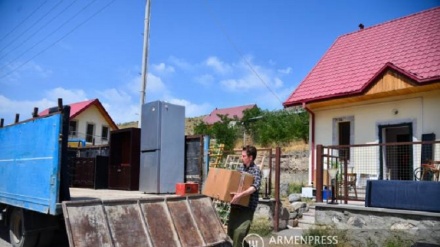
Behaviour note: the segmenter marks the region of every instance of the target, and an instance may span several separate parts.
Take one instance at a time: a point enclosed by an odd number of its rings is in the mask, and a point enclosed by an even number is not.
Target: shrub
[[[266,217],[260,217],[262,216],[254,218],[254,219],[251,225],[249,233],[255,233],[259,235],[260,236],[267,236],[271,233],[273,229],[273,225],[271,221]]]

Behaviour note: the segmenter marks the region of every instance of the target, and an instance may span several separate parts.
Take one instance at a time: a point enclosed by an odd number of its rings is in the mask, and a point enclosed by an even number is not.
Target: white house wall
[[[95,145],[99,145],[108,144],[108,140],[106,141],[102,141],[101,138],[102,126],[107,126],[110,132],[112,130],[110,125],[101,113],[96,106],[92,105],[84,111],[71,120],[77,121],[77,130],[78,134],[77,134],[79,138],[85,139],[86,132],[87,128],[87,124],[90,123],[95,125],[94,133],[95,139]]]
[[[315,145],[337,145],[338,141],[333,129],[335,119],[353,118],[354,129],[353,138],[351,138],[351,144],[366,144],[379,142],[379,125],[385,125],[407,123],[412,123],[413,141],[421,141],[422,134],[435,133],[438,141],[440,137],[440,91],[433,91],[426,93],[420,93],[409,96],[402,96],[389,98],[385,100],[373,100],[360,103],[347,104],[343,106],[330,107],[313,111],[315,115]],[[353,152],[351,158],[353,163],[361,164],[362,160],[356,160],[356,152]],[[414,157],[414,164],[420,163],[420,157]],[[377,159],[379,159],[379,152],[375,153]],[[439,154],[439,149],[434,152]],[[420,151],[415,153],[420,154]]]

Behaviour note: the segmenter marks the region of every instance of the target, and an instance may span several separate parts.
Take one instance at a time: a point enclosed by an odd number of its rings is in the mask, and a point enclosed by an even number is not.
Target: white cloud
[[[224,62],[219,60],[217,57],[213,56],[211,57],[210,57],[205,61],[205,65],[214,69],[217,73],[224,74],[230,73],[232,70],[231,66]]]
[[[283,86],[284,83],[283,82],[280,78],[276,77],[274,78],[273,79],[273,85],[275,88],[279,88]]]
[[[169,102],[173,104],[186,106],[185,107],[185,116],[188,117],[196,117],[208,114],[212,109],[213,108],[210,104],[206,103],[200,104],[200,105],[192,103],[184,99],[180,99],[174,98],[175,99],[166,100]]]
[[[86,100],[88,99],[85,92],[83,90],[79,89],[65,89],[61,87],[57,87],[57,88],[52,89],[45,92],[45,97],[52,101],[57,102],[57,99],[60,98],[63,100],[63,104],[69,104]]]
[[[15,119],[15,114],[19,114],[19,121],[25,120],[31,118],[34,107],[37,107],[39,112],[40,112],[46,109],[57,105],[57,101],[44,98],[44,99],[33,101],[29,100],[19,101],[10,99],[0,94],[0,118],[4,118],[4,124],[7,125],[12,124]]]
[[[50,77],[53,73],[51,69],[47,69],[36,63],[32,61],[23,64],[18,62],[10,64],[4,65],[0,64],[0,67],[4,66],[5,68],[0,72],[0,77],[5,77],[0,80],[0,84],[9,85],[17,85],[21,84],[22,79],[31,76],[32,79],[39,78],[45,78]]]
[[[290,67],[288,67],[284,69],[278,69],[278,72],[284,74],[290,74],[292,72],[292,68]]]
[[[173,64],[178,67],[184,70],[191,70],[193,66],[194,65],[192,65],[184,60],[185,59],[180,59],[173,56],[171,56],[168,60]]]
[[[153,70],[159,73],[166,74],[174,73],[175,71],[174,67],[165,65],[165,63],[161,63],[159,64],[153,64],[152,66]]]
[[[148,73],[146,85],[146,94],[154,93],[156,94],[160,94],[167,91],[166,87],[161,78],[157,76],[150,73]],[[141,76],[137,76],[130,79],[129,79],[126,86],[130,92],[131,93],[140,96],[141,86]]]
[[[38,75],[44,78],[50,77],[53,73],[52,70],[48,69],[46,69],[32,61],[30,62],[29,62],[24,66],[23,70],[27,70],[33,73],[34,77],[36,75]]]
[[[209,86],[213,84],[215,79],[214,76],[213,76],[209,74],[205,74],[203,75],[197,76],[194,78],[195,82],[196,82],[204,86]]]
[[[116,124],[121,123],[135,121],[139,121],[140,109],[140,100],[138,101],[134,100],[127,92],[115,89],[108,89],[100,93],[100,100],[103,105],[113,120]]]

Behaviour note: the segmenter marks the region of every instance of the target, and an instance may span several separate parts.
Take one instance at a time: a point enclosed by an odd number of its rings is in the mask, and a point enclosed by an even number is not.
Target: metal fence
[[[322,202],[323,196],[326,197],[326,188],[334,187],[332,193],[336,200],[344,200],[345,204],[349,200],[354,200],[361,201],[365,200],[365,192],[367,180],[424,180],[439,181],[440,155],[440,141],[432,141],[428,142],[404,142],[390,143],[329,146],[317,145],[316,182],[316,200]]]

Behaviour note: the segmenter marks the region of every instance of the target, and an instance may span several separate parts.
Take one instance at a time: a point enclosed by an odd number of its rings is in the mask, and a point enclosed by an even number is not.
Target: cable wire
[[[112,0],[96,12],[91,16],[76,26],[67,33],[45,48],[30,58],[20,65],[16,67],[10,71],[0,76],[0,78],[3,78],[11,74],[29,62],[34,58],[40,55],[53,46],[65,38],[84,24],[101,12],[115,2],[117,0]],[[37,44],[32,47],[26,51],[26,52],[37,45]],[[91,4],[88,4],[87,7],[83,8],[83,10],[89,6]],[[2,67],[2,68],[6,67],[8,64]],[[56,32],[59,28],[55,30]],[[73,16],[76,17],[76,16],[77,15]],[[65,24],[61,25],[64,26],[64,25]]]
[[[269,86],[262,78],[258,73],[253,67],[251,63],[246,58],[240,50],[235,44],[221,24],[221,23],[215,14],[212,10],[208,3],[208,1],[204,1],[206,5],[208,10],[211,14],[210,16],[214,19],[213,20],[219,28],[230,44],[238,54],[243,61],[245,61],[246,64],[250,69],[258,78],[263,85],[271,92],[278,101],[282,104],[281,100],[278,96]]]
[[[18,48],[24,44],[28,41],[49,24],[73,5],[77,0],[73,1],[72,1],[70,5],[69,5],[42,26],[30,35],[27,37],[23,39],[25,40],[16,46],[16,47],[5,53],[0,58],[1,59],[5,57],[10,53]],[[37,24],[49,14],[57,7],[63,2],[61,0],[60,2],[54,6],[34,23],[34,26],[31,26],[23,32],[17,38],[21,37],[23,34],[32,28]],[[9,46],[9,45],[17,42],[17,40],[13,40],[1,50],[0,51],[5,50],[3,49]]]
[[[7,48],[11,45],[18,41],[16,40],[19,38],[28,31],[32,28],[47,16],[51,12],[63,2],[61,1],[60,1],[47,12],[37,20],[34,24],[30,26],[7,44],[1,49],[0,48],[0,52]],[[29,38],[29,37],[23,42],[24,44]],[[15,48],[11,50],[14,50],[18,47]],[[11,51],[7,52],[10,53],[10,52]],[[5,57],[4,55],[3,57]],[[34,33],[35,35],[35,32]]]
[[[26,21],[32,16],[43,6],[49,1],[47,0],[40,5],[29,15],[25,18],[11,30],[1,38],[0,39],[1,42],[3,40],[17,29]]]

